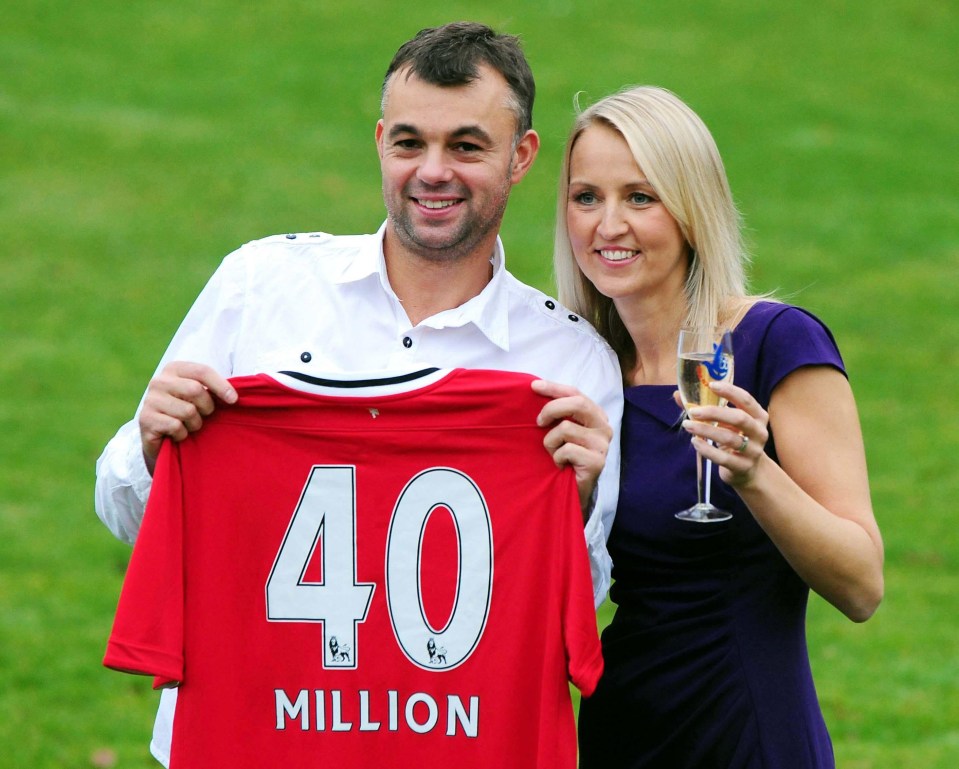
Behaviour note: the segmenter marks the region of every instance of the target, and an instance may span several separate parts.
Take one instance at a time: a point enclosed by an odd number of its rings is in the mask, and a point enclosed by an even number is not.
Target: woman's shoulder
[[[811,334],[818,336],[824,335],[834,342],[831,331],[822,319],[812,312],[800,306],[764,297],[748,299],[739,314],[740,319],[733,329],[742,332],[759,332],[763,334],[788,335],[798,334],[804,336]]]
[[[757,393],[767,400],[778,383],[791,372],[805,366],[830,366],[845,374],[845,366],[832,332],[815,314],[801,307],[784,302],[762,299],[752,303],[734,330],[734,343],[737,377],[742,366],[755,378]]]

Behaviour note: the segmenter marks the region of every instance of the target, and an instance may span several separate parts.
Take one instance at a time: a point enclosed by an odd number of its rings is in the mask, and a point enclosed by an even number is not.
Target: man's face
[[[509,88],[504,78],[493,70],[482,66],[479,79],[465,86],[441,87],[427,83],[403,70],[394,74],[389,83],[383,117],[376,126],[376,140],[381,163],[384,198],[389,218],[386,249],[397,247],[424,259],[448,261],[480,254],[486,259],[490,257],[512,185],[522,179],[536,155],[539,140],[530,130],[514,147],[516,118],[508,106]]]

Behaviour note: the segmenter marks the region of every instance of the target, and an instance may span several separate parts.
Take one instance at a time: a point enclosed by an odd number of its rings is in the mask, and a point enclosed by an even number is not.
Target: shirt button
[[[289,233],[291,234],[287,234],[286,237],[288,239],[296,239],[297,235],[295,234]]]
[[[580,320],[577,316],[573,314],[569,314],[568,316],[569,320],[574,321],[572,322],[577,322]]]
[[[309,363],[312,358],[311,352],[303,352],[300,357],[300,360],[304,363]]]
[[[402,342],[404,347],[408,349],[412,347],[413,343],[412,339],[408,336],[407,336],[405,337],[404,337]]]
[[[546,307],[551,310],[555,309],[555,304],[552,300],[548,300],[544,303]]]

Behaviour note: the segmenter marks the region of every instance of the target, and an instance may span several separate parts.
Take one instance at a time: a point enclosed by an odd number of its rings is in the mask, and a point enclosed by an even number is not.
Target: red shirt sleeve
[[[183,505],[179,452],[173,442],[165,441],[158,458],[153,484],[140,531],[128,566],[103,663],[107,667],[124,672],[155,676],[154,688],[176,685],[183,680],[184,583],[183,578]]]
[[[568,662],[568,677],[586,698],[590,696],[595,689],[603,671],[604,665],[597,627],[588,554],[582,528],[578,495],[574,494],[574,514],[570,517],[572,532],[565,540],[567,549],[565,590],[567,597],[564,608],[563,629]]]

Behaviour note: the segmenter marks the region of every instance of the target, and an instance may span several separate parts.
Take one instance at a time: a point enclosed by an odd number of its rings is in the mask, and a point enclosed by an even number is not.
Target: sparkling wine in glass
[[[679,392],[686,410],[699,406],[723,406],[727,402],[710,388],[709,384],[714,381],[733,382],[734,361],[731,334],[727,328],[681,328],[678,346],[677,370]],[[711,470],[711,462],[706,463],[705,476],[705,501],[703,459],[697,452],[697,504],[676,514],[678,519],[697,522],[716,522],[726,520],[732,517],[730,513],[720,510],[710,503],[708,477]]]

